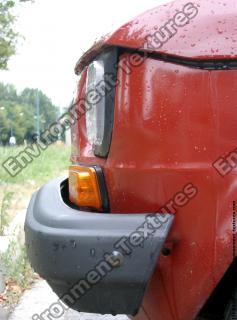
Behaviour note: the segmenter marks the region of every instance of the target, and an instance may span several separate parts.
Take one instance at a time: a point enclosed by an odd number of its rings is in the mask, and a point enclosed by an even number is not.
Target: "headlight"
[[[94,61],[89,65],[87,73],[86,92],[88,104],[87,109],[86,117],[87,137],[90,143],[94,145],[100,146],[102,144],[104,133],[105,104],[105,97],[98,93],[97,87],[97,83],[100,83],[104,78],[104,65],[103,61]],[[93,103],[93,102],[94,99],[98,100]]]
[[[107,157],[111,141],[113,123],[114,107],[114,103],[116,80],[117,50],[113,49],[102,54],[95,60],[89,64],[87,71],[86,92],[87,109],[86,116],[86,125],[88,141],[93,145],[95,155],[103,157]]]

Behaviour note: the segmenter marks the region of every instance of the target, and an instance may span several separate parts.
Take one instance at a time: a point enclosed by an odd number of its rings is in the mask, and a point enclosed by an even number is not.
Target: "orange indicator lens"
[[[99,210],[102,208],[102,204],[100,190],[95,169],[92,167],[86,167],[75,165],[69,166],[69,197],[71,202],[81,207],[88,207],[93,208]]]

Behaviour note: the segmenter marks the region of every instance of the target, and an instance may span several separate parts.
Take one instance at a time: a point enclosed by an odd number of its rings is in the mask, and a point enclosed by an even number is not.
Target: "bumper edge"
[[[69,307],[79,311],[104,314],[120,314],[135,315],[140,308],[146,287],[153,273],[162,247],[173,221],[173,216],[169,214],[106,214],[80,211],[67,206],[63,200],[61,194],[66,182],[65,178],[57,178],[44,185],[38,192],[34,194],[28,207],[25,225],[26,245],[29,258],[33,268],[44,278],[45,278],[56,293]],[[147,221],[148,216],[156,221],[156,228],[151,229],[151,225]]]

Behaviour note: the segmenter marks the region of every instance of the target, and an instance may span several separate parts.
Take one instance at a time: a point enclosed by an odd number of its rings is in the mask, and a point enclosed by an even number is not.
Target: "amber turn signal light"
[[[86,167],[77,165],[73,165],[69,167],[69,197],[70,201],[80,207],[86,207],[93,208],[97,210],[102,210],[102,202],[101,195],[96,172],[95,168],[91,167]]]

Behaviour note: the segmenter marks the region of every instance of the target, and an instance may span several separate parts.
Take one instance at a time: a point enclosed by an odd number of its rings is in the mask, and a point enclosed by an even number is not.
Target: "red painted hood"
[[[160,54],[166,54],[191,59],[237,59],[237,0],[196,0],[192,2],[181,0],[177,0],[167,4],[151,9],[140,15],[123,26],[113,33],[103,38],[84,54],[78,62],[75,69],[77,73],[97,54],[105,47],[110,46],[119,46],[144,51],[156,52]],[[161,31],[166,35],[170,34],[169,39],[161,45],[157,40]],[[184,7],[189,4],[189,8],[186,8],[186,12],[189,22],[181,27],[185,20],[182,14],[177,18],[177,12],[184,12]],[[175,15],[180,26],[172,27],[167,32],[167,23],[174,19]],[[196,15],[192,14],[190,9],[193,5],[196,9]],[[152,48],[148,43],[152,40],[153,45]],[[175,27],[177,29],[175,33],[173,31]],[[155,42],[158,46],[154,46]]]

